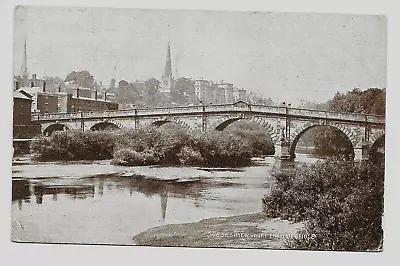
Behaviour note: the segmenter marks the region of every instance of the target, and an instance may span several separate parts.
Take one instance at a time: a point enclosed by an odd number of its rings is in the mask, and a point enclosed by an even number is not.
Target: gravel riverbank
[[[225,217],[206,219],[193,223],[166,225],[150,229],[133,237],[134,243],[138,245],[151,246],[197,247],[213,247],[244,248],[283,249],[285,241],[288,237],[297,237],[298,231],[302,229],[304,225],[297,223],[297,224],[278,219],[272,219],[267,217],[262,213],[254,213],[229,217]]]

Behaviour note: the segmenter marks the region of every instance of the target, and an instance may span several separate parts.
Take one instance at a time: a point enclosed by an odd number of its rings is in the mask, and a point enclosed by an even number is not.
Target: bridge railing
[[[78,113],[47,113],[45,114],[32,114],[31,120],[35,121],[42,120],[48,120],[65,119],[69,119],[80,118],[82,114]]]
[[[288,108],[288,114],[291,115],[302,116],[323,119],[340,120],[355,121],[359,122],[380,123],[385,123],[385,117],[381,116],[366,114],[348,113],[344,113],[324,111],[311,110],[307,109],[293,108]]]
[[[275,114],[281,115],[286,114],[286,110],[285,107],[270,106],[262,105],[250,105],[250,107],[251,111],[264,113]]]

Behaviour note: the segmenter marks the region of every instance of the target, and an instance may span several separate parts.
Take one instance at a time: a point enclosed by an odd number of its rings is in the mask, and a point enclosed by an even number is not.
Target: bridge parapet
[[[285,115],[286,113],[286,108],[284,107],[269,106],[261,105],[250,105],[251,111],[264,113],[275,114]]]
[[[47,120],[68,119],[71,119],[80,118],[82,114],[78,113],[51,113],[49,114],[33,114],[32,117],[32,121]]]
[[[385,124],[385,117],[381,116],[373,115],[362,114],[350,113],[341,113],[335,112],[321,111],[305,109],[290,108],[288,111],[288,115],[299,116],[307,117],[312,118],[326,119],[335,120],[352,121],[357,122],[366,122],[370,123]]]

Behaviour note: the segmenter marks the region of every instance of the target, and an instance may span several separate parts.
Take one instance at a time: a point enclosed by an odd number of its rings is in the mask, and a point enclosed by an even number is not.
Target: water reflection
[[[12,201],[17,201],[18,203],[19,210],[22,210],[22,205],[23,201],[28,202],[30,201],[30,197],[31,195],[29,183],[27,180],[13,180],[12,183]]]
[[[142,176],[137,176],[123,177],[115,175],[110,175],[94,178],[93,177],[91,183],[97,184],[99,196],[104,196],[104,191],[103,189],[105,185],[111,191],[113,187],[117,190],[129,190],[129,195],[132,196],[134,192],[144,194],[148,199],[156,196],[160,197],[161,218],[165,221],[166,215],[168,197],[183,198],[189,197],[195,200],[194,201],[195,207],[199,207],[199,199],[203,198],[207,193],[207,188],[218,186],[223,187],[230,186],[234,186],[235,184],[227,182],[221,183],[217,185],[206,179],[197,179],[185,181],[179,181],[148,179]]]
[[[181,198],[190,198],[194,200],[195,207],[199,207],[201,199],[207,195],[207,189],[211,187],[222,187],[237,186],[241,184],[225,182],[214,183],[216,182],[207,178],[179,181],[148,179],[142,176],[136,176],[124,177],[116,175],[103,175],[99,176],[74,180],[68,185],[61,184],[65,180],[58,178],[41,181],[25,179],[17,180],[12,180],[12,202],[17,201],[20,210],[22,209],[23,201],[30,202],[31,197],[35,198],[34,202],[39,205],[44,204],[46,194],[51,196],[51,200],[57,203],[60,194],[69,196],[71,200],[80,199],[88,199],[93,198],[98,194],[97,200],[101,200],[104,194],[115,193],[115,191],[129,191],[130,197],[135,193],[139,193],[144,194],[148,199],[157,196],[160,198],[161,217],[163,221],[166,217],[168,197]]]
[[[78,185],[64,186],[47,185],[39,183],[33,184],[28,180],[23,179],[21,180],[12,180],[12,201],[18,201],[21,210],[22,204],[22,200],[29,202],[32,195],[36,196],[35,197],[35,202],[38,204],[43,204],[43,195],[52,195],[52,200],[56,202],[58,198],[57,194],[63,194],[70,195],[74,199],[79,198],[94,197],[94,185]]]

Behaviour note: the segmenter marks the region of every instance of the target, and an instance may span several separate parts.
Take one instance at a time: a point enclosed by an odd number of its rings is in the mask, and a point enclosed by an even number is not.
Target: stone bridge
[[[149,108],[126,110],[45,114],[33,115],[32,120],[40,124],[42,133],[47,135],[56,130],[78,129],[83,130],[101,130],[107,128],[125,128],[134,130],[140,127],[151,125],[160,126],[166,123],[174,123],[189,131],[222,130],[235,121],[243,119],[250,120],[262,125],[269,134],[275,146],[275,156],[284,159],[294,159],[296,144],[304,132],[311,128],[318,126],[330,126],[338,129],[347,136],[354,150],[355,160],[368,159],[370,149],[380,140],[384,138],[385,132],[385,118],[380,116],[361,114],[330,112],[296,108],[256,105],[240,101],[234,104],[186,106],[167,108]]]

